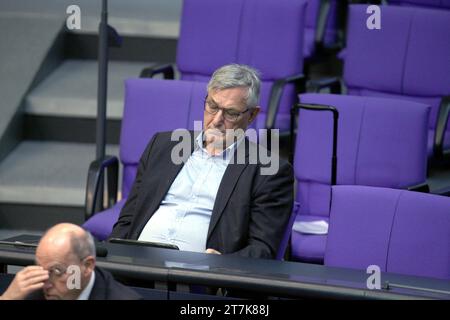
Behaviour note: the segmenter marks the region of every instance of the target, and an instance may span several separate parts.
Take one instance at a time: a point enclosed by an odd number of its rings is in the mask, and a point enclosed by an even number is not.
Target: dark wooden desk
[[[146,247],[107,243],[103,245],[108,250],[107,257],[97,257],[97,265],[106,269],[117,277],[143,281],[155,281],[163,283],[210,286],[250,291],[277,297],[299,298],[352,299],[407,299],[411,298],[426,299],[450,299],[450,281],[421,277],[408,276],[386,273],[381,274],[382,285],[387,281],[393,286],[389,289],[369,290],[366,286],[368,275],[365,271],[328,267],[317,265],[261,259],[249,259],[227,255],[223,256]],[[0,264],[26,266],[34,263],[34,248],[23,248],[16,246],[0,245]]]

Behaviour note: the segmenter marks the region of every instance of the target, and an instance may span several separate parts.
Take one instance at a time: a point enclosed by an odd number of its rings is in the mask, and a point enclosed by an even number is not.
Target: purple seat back
[[[404,6],[422,6],[426,7],[437,8],[450,9],[450,0],[389,0],[389,4],[392,4]]]
[[[221,1],[199,0],[185,0],[183,4],[180,33],[177,51],[177,63],[182,79],[207,82],[214,70],[225,64],[234,63],[247,64],[261,71],[262,86],[260,104],[263,111],[258,120],[258,127],[264,122],[270,91],[275,80],[296,74],[302,73],[303,67],[303,57],[302,59],[304,18],[307,3],[297,0],[233,0]],[[296,98],[293,86],[289,85],[284,90],[278,113],[287,115]],[[288,130],[289,117],[277,119],[278,126]]]
[[[380,96],[406,99],[430,104],[432,108],[429,120],[429,128],[434,131],[440,101],[443,96],[450,95],[450,44],[448,31],[450,27],[450,11],[396,6],[381,6],[381,30],[369,30],[366,26],[367,15],[366,10],[367,5],[351,5],[349,12],[347,43],[344,70],[344,80],[348,88],[348,93],[353,95]]]
[[[194,120],[203,121],[203,100],[206,94],[206,87],[204,83],[185,81],[174,81],[150,79],[127,79],[125,83],[125,101],[120,140],[120,159],[124,166],[122,186],[122,197],[127,197],[135,177],[139,160],[145,148],[152,137],[157,132],[174,130],[179,128],[194,129]]]
[[[450,279],[450,198],[446,197],[413,192],[402,192],[395,215],[394,223],[392,227],[387,265],[388,272],[416,275],[420,275]]]
[[[171,81],[139,78],[141,79],[129,79],[125,81],[125,92],[124,113],[122,121],[120,144],[120,157],[123,164],[122,200],[111,207],[94,215],[82,225],[100,241],[108,238],[116,222],[128,196],[136,175],[138,163],[145,148],[154,134],[161,131],[168,131],[178,129],[194,129],[194,121],[203,121],[203,100],[206,94],[206,87],[204,83],[184,81]]]
[[[382,271],[412,275],[450,279],[450,198],[433,195],[394,189],[356,186],[334,186],[332,192],[333,199],[330,217],[330,223],[325,256],[325,265],[330,266],[365,269],[370,265],[378,265]]]
[[[428,106],[413,102],[388,99],[326,94],[304,94],[300,96],[301,103],[334,106],[339,112],[337,152],[337,184],[378,186],[400,188],[425,182],[427,161],[426,155]],[[309,214],[328,217],[331,192],[332,127],[333,123],[331,112],[304,110],[300,109],[294,162],[295,174],[298,183],[296,200],[301,203],[300,214]]]

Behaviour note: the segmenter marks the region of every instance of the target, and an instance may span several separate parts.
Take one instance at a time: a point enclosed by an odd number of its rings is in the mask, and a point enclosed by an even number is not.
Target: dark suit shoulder
[[[278,173],[278,168],[282,170],[286,170],[293,171],[291,164],[286,160],[281,157],[278,152],[271,151],[261,144],[250,141],[247,138],[246,140],[245,146],[240,146],[239,149],[246,148],[245,152],[248,154],[248,158],[247,162],[251,165],[254,165],[258,167],[263,168],[273,167],[274,170],[270,171],[271,175]]]
[[[181,128],[176,130],[170,131],[165,131],[159,132],[154,135],[158,141],[162,142],[165,141],[171,141],[172,137],[172,136],[177,137],[180,132],[188,134],[191,138],[194,137],[194,131]]]
[[[89,300],[139,300],[143,298],[140,295],[132,289],[120,283],[114,279],[111,273],[96,266],[95,271],[95,282],[93,288],[89,297]]]

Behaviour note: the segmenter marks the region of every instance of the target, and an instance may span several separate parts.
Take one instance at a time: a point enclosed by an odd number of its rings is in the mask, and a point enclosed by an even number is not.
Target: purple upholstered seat
[[[276,80],[303,73],[303,40],[304,16],[306,9],[306,3],[300,0],[233,0],[221,1],[199,0],[185,0],[183,4],[180,32],[177,50],[177,65],[183,80],[187,80],[207,82],[214,71],[220,66],[231,63],[247,64],[261,71],[262,86],[260,104],[263,109],[257,119],[256,128],[265,128],[266,117],[269,99],[273,85]],[[289,130],[289,112],[290,108],[296,100],[294,85],[288,83],[283,90],[275,123],[275,127],[284,130]]]
[[[284,257],[288,246],[291,235],[292,227],[293,225],[299,209],[300,205],[298,202],[294,201],[293,208],[290,218],[286,227],[285,232],[281,241],[276,257],[277,260],[283,260]]]
[[[405,6],[420,6],[433,8],[442,9],[450,9],[450,0],[389,0],[389,4]]]
[[[450,280],[450,198],[446,197],[395,189],[355,186],[333,186],[332,191],[332,203],[330,217],[330,224],[325,256],[325,265],[361,269],[365,269],[370,265],[378,265],[382,271],[411,275],[432,277]]]
[[[186,81],[176,81],[145,79],[130,79],[125,81],[125,93],[124,112],[121,129],[120,148],[120,159],[123,165],[122,194],[122,199],[112,207],[96,214],[86,221],[83,227],[90,231],[97,239],[104,240],[109,236],[133,184],[137,170],[137,166],[142,153],[153,135],[158,132],[172,130],[180,128],[187,129],[194,129],[194,120],[203,121],[203,100],[206,94],[206,86],[202,83]]]
[[[337,184],[379,186],[395,188],[402,188],[425,182],[427,165],[426,148],[427,123],[430,107],[414,102],[390,99],[324,94],[302,94],[300,98],[301,103],[334,106],[339,112],[337,148]],[[296,221],[310,221],[321,220],[328,221],[331,198],[331,173],[333,118],[330,112],[313,111],[300,109],[298,128],[295,150],[294,167],[297,184],[296,200],[301,204]],[[327,235],[308,234],[292,231],[292,256],[294,260],[319,263],[323,261]]]
[[[386,6],[381,6],[381,30],[369,30],[366,26],[367,15],[366,10],[366,5],[351,5],[349,12],[347,43],[344,59],[344,80],[348,88],[348,94],[355,95],[394,98],[398,98],[425,103],[431,105],[428,132],[428,154],[432,155],[434,138],[439,108],[442,98],[450,95],[450,43],[449,39],[450,21],[450,11],[412,7]],[[447,126],[444,143],[444,150],[450,148],[450,126]]]

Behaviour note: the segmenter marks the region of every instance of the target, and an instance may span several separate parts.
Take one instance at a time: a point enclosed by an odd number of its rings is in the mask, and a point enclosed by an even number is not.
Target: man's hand
[[[218,251],[214,249],[208,248],[205,252],[205,253],[212,254],[216,254],[221,255],[221,252]]]
[[[18,272],[6,291],[0,298],[4,300],[22,300],[28,295],[32,292],[43,288],[45,282],[49,277],[48,271],[39,266],[30,266],[25,268]]]

